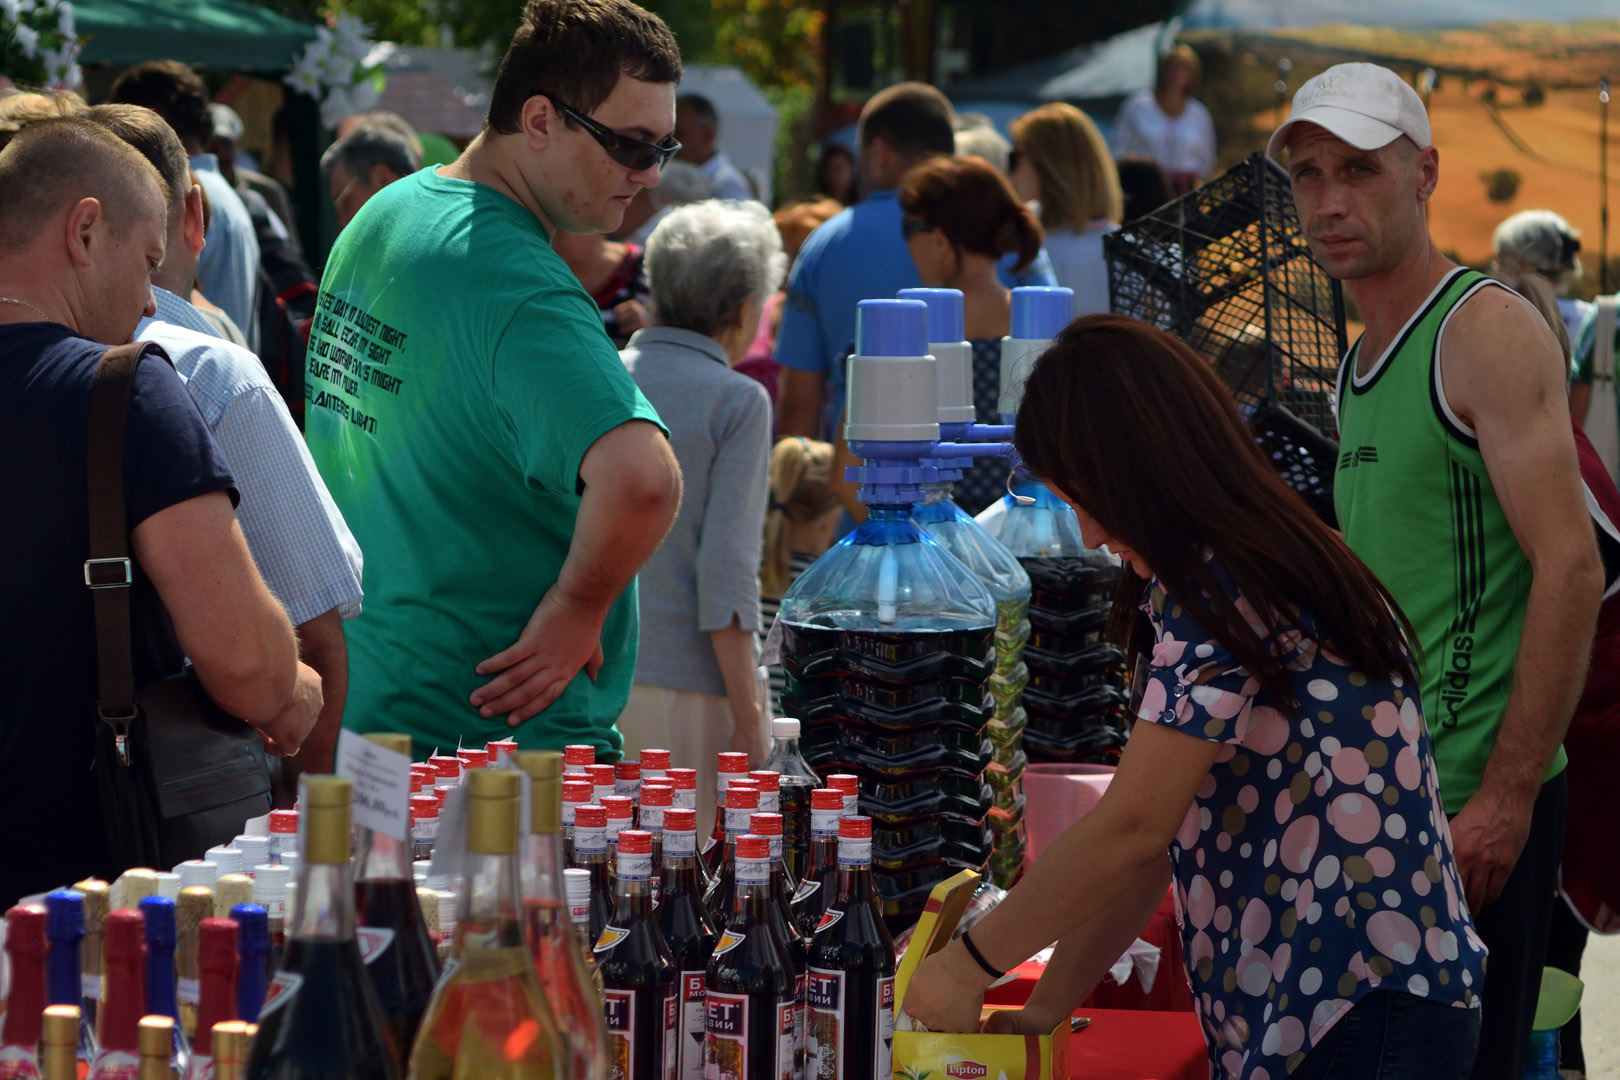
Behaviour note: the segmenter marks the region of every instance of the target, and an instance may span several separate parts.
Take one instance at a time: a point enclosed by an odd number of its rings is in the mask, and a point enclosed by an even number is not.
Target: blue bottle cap
[[[175,902],[169,898],[155,895],[143,898],[138,905],[145,920],[145,942],[148,947],[173,947],[177,941],[176,928]]]
[[[1074,293],[1070,288],[1049,286],[1031,286],[1012,289],[1010,338],[1032,340],[1048,340],[1053,338],[1074,319]]]
[[[83,894],[74,889],[56,889],[45,896],[47,912],[47,939],[53,942],[62,942],[84,937],[85,932],[83,910]]]
[[[955,343],[965,339],[964,299],[961,290],[945,288],[911,288],[902,290],[897,294],[900,299],[920,300],[928,305],[927,339],[930,343],[943,342]]]
[[[262,905],[251,903],[235,905],[231,910],[231,916],[239,925],[239,955],[244,956],[258,956],[268,954],[270,947],[267,909]]]
[[[857,355],[876,357],[908,357],[928,355],[928,306],[919,300],[861,300],[858,304],[856,350]]]

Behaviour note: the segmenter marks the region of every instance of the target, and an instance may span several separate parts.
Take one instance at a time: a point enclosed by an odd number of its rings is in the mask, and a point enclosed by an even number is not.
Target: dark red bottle
[[[138,1040],[138,1022],[145,1011],[144,979],[145,971],[144,919],[138,910],[120,909],[108,913],[103,928],[103,994],[98,1009],[96,1039],[99,1052],[89,1072],[90,1080],[99,1080],[110,1075],[125,1075],[120,1070],[132,1072],[139,1069]]]
[[[797,1075],[794,1058],[795,977],[786,942],[777,928],[772,890],[770,845],[766,837],[746,834],[736,840],[736,884],[733,910],[709,964],[706,980],[706,1024],[705,1069],[710,1075],[733,1076],[740,1080],[776,1080]]]
[[[690,808],[671,807],[663,811],[664,841],[658,922],[678,971],[679,1015],[675,1057],[671,1070],[675,1080],[702,1080],[706,1019],[705,1012],[706,970],[720,934],[703,903],[696,847],[696,812]]]
[[[212,1075],[212,1034],[214,1025],[237,1019],[238,927],[234,920],[223,918],[208,918],[200,921],[198,935],[198,968],[199,978],[197,1023],[186,1080],[205,1080]]]
[[[837,859],[839,822],[844,815],[845,795],[835,788],[823,788],[812,791],[810,817],[810,846],[808,851],[805,876],[801,880],[794,901],[796,923],[803,937],[812,938],[824,912],[831,906],[836,898],[838,879]]]
[[[747,832],[750,816],[758,810],[758,790],[751,782],[746,785],[739,780],[728,787],[724,809],[725,837],[713,882],[705,894],[705,904],[717,927],[724,929],[733,908],[736,839]]]
[[[10,988],[3,1024],[0,1028],[0,1076],[38,1076],[40,1064],[36,1056],[43,1029],[43,1012],[46,1006],[47,911],[42,905],[16,905],[6,912],[6,934],[5,949],[10,961]]]
[[[609,1075],[628,1080],[667,1080],[667,1064],[675,1055],[679,1008],[676,965],[652,911],[652,875],[651,834],[643,830],[623,829],[618,836],[617,896],[613,917],[597,939],[594,950],[603,980],[609,1051]]]
[[[825,913],[810,948],[806,1074],[822,1080],[855,1080],[890,1075],[894,1026],[894,978],[896,967],[894,942],[881,915],[874,890],[871,867],[872,833],[870,817],[846,817],[840,822],[838,898]]]

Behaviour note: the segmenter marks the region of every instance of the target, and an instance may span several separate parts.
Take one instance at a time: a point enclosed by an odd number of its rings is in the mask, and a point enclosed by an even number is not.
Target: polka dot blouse
[[[1307,613],[1277,635],[1299,707],[1290,713],[1276,707],[1254,678],[1153,582],[1145,606],[1156,637],[1138,717],[1223,745],[1171,847],[1178,915],[1195,1003],[1210,1051],[1213,1076],[1260,1080],[1284,1077],[1358,1000],[1376,989],[1398,989],[1444,1004],[1477,1008],[1486,955],[1463,901],[1421,708],[1400,682],[1369,679],[1317,645],[1318,625]],[[1241,596],[1236,607],[1252,625],[1261,620]]]

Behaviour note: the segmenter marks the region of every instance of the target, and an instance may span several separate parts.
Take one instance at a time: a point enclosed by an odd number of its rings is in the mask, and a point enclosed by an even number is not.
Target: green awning
[[[88,38],[80,59],[83,64],[129,65],[152,59],[174,59],[199,68],[275,75],[290,69],[296,55],[315,35],[313,27],[241,0],[77,0],[74,11],[78,32]]]

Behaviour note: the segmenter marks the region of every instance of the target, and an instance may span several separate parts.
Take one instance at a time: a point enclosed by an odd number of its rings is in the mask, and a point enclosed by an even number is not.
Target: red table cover
[[[1075,1014],[1090,1018],[1090,1025],[1071,1036],[1069,1059],[1071,1080],[1208,1080],[1209,1068],[1206,1047],[1194,1012],[1165,1012],[1134,1009],[1119,1010],[1082,1008]]]

